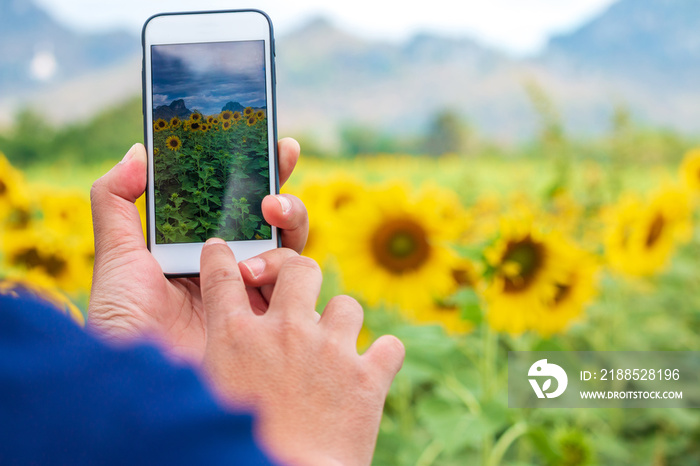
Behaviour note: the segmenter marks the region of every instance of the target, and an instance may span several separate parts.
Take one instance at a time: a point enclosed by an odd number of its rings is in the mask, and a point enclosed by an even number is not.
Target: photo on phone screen
[[[271,226],[262,218],[261,201],[270,191],[270,186],[265,57],[264,40],[245,41],[156,45],[151,46],[152,80],[155,240],[157,244],[196,243],[215,237],[230,241],[267,240],[272,238]]]

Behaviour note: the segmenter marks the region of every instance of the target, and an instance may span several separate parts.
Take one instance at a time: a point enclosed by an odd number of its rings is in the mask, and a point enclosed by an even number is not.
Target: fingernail
[[[260,276],[264,271],[266,265],[265,261],[259,258],[252,258],[242,262],[248,269],[253,277],[256,278]]]
[[[137,144],[134,144],[125,155],[121,161],[120,163],[125,163],[129,161],[135,154],[137,149]]]
[[[226,244],[226,242],[222,239],[214,237],[208,239],[205,244],[209,245],[210,244]]]
[[[290,200],[284,196],[280,195],[276,195],[275,198],[280,202],[283,212],[283,214],[287,214],[290,210],[291,212],[292,205]]]

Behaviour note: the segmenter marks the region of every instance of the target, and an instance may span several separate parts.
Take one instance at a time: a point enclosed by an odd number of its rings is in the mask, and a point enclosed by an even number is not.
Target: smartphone
[[[148,180],[146,192],[148,247],[167,276],[196,276],[199,272],[200,256],[203,243],[212,236],[225,239],[239,261],[280,246],[279,231],[264,220],[260,204],[266,195],[279,192],[277,164],[274,46],[272,23],[266,14],[256,9],[206,12],[169,13],[152,16],[145,24],[142,32],[144,129],[148,158]]]

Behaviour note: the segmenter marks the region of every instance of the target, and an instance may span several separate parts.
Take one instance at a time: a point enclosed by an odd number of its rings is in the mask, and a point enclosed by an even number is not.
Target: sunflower
[[[347,288],[363,296],[371,306],[381,302],[398,305],[405,309],[415,309],[428,306],[451,291],[452,285],[451,264],[452,252],[448,245],[457,235],[456,227],[448,221],[442,221],[436,213],[432,200],[424,197],[410,198],[407,187],[400,185],[393,185],[371,193],[343,212],[342,218],[335,222],[336,231],[328,237],[336,239],[337,256],[342,279]]]
[[[222,129],[226,131],[227,131],[231,128],[232,124],[230,119],[228,120],[224,120],[222,124]]]
[[[224,122],[232,119],[233,117],[233,112],[232,112],[229,110],[224,110],[221,114],[221,118]]]
[[[253,111],[252,107],[246,107],[243,112],[243,114],[245,117],[249,117],[253,115],[254,113],[254,109]]]
[[[181,141],[178,136],[173,135],[169,137],[168,137],[166,141],[166,147],[172,151],[176,151],[180,149],[182,145]]]
[[[170,123],[170,127],[173,129],[179,128],[180,127],[182,122],[179,117],[175,116],[171,118]]]
[[[242,118],[241,112],[237,111],[234,111],[232,116],[233,120],[237,122],[238,121]]]
[[[201,113],[197,112],[193,112],[190,116],[189,118],[191,122],[201,122],[203,117]]]
[[[196,121],[191,121],[188,126],[189,130],[193,131],[193,132],[202,130],[202,126],[203,126],[200,122],[195,120]]]
[[[569,283],[571,271],[577,264],[567,260],[569,256],[564,254],[565,240],[556,232],[546,232],[535,226],[532,217],[526,213],[502,218],[499,236],[484,252],[488,268],[486,274],[489,278],[484,285],[483,295],[487,305],[487,319],[493,330],[519,334],[529,329],[540,330],[543,326],[540,309],[556,297],[559,283]]]
[[[30,197],[29,190],[24,180],[22,173],[15,169],[9,162],[1,152],[0,154],[0,224],[4,221],[8,222],[9,226],[20,227],[25,223],[28,218],[30,209]]]
[[[154,147],[154,155],[157,156],[160,154],[160,150],[157,146],[155,149]]]
[[[687,193],[675,187],[663,187],[654,193],[646,203],[633,196],[626,196],[607,212],[608,225],[605,240],[605,249],[607,261],[614,270],[634,276],[650,276],[662,270],[667,264],[677,244],[689,241],[692,231],[690,201]]]
[[[257,110],[259,111],[255,112],[255,115],[258,120],[261,120],[265,118],[266,116],[266,115],[264,110]]]
[[[208,125],[212,125],[215,119],[216,118],[212,115],[211,115],[206,118],[206,121]]]
[[[154,124],[154,130],[157,132],[165,130],[169,128],[168,122],[161,118],[158,118]]]
[[[251,115],[251,116],[247,118],[246,123],[248,127],[255,125],[255,124],[257,121],[255,115]]]
[[[208,124],[202,124],[200,130],[205,133],[209,131],[210,127]]]
[[[693,192],[700,194],[700,148],[692,149],[686,153],[680,169],[681,178],[686,186]]]

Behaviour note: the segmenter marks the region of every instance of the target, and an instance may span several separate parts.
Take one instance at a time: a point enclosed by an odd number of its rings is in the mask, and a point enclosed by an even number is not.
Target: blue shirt
[[[0,465],[139,465],[266,465],[271,463],[255,444],[252,435],[252,418],[247,415],[230,413],[220,407],[191,369],[172,366],[155,348],[141,347],[125,350],[115,350],[104,345],[47,304],[28,294],[22,292],[18,298],[0,295]]]

